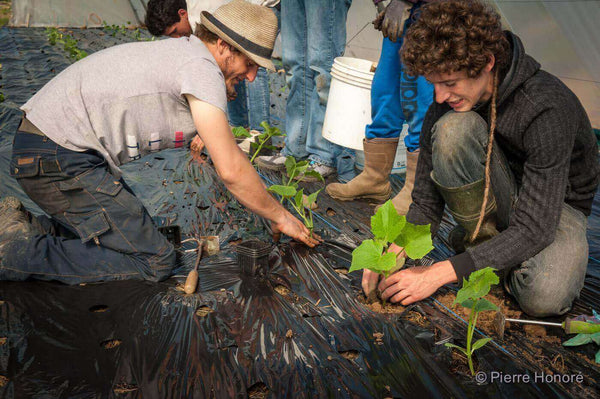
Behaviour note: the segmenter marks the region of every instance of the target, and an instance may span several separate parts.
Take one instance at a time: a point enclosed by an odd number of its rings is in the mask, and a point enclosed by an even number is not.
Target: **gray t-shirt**
[[[120,176],[119,165],[135,160],[148,153],[167,148],[184,147],[194,136],[196,132],[189,106],[183,94],[189,94],[226,112],[227,101],[224,77],[215,60],[201,40],[194,36],[150,42],[139,42],[120,45],[97,52],[70,66],[49,82],[21,108],[32,123],[51,139],[65,148],[76,151],[95,150],[103,155],[116,175]]]

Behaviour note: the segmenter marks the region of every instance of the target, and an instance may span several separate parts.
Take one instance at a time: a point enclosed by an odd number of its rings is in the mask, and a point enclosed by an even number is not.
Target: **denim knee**
[[[160,251],[156,254],[148,258],[147,261],[150,267],[150,272],[145,275],[144,279],[151,281],[161,281],[170,277],[176,264],[176,252],[173,245],[167,241],[167,245]]]
[[[552,284],[542,279],[537,279],[537,281],[533,281],[529,284],[521,285],[509,283],[510,290],[523,312],[532,317],[545,317],[561,315],[569,311],[573,302],[577,297],[577,293],[566,290],[559,292],[551,288]]]
[[[432,160],[434,176],[441,185],[447,187],[459,187],[477,181],[483,177],[488,137],[488,126],[484,119],[475,112],[458,112],[450,111],[436,122],[432,130],[433,156]]]

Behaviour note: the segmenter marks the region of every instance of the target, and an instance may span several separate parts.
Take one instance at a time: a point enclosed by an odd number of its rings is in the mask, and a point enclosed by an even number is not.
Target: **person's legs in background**
[[[384,37],[378,65],[374,75],[371,90],[371,111],[372,123],[366,126],[365,133],[366,137],[363,144],[365,161],[364,171],[355,178],[346,184],[334,183],[329,184],[326,188],[327,193],[333,198],[341,200],[352,200],[360,198],[367,198],[379,201],[384,201],[389,198],[391,191],[389,180],[389,175],[392,169],[397,148],[398,141],[404,121],[400,98],[400,60],[399,53],[401,42],[395,43]]]
[[[247,127],[249,126],[248,109],[246,87],[246,82],[245,80],[238,83],[235,87],[237,95],[233,101],[229,101],[227,105],[228,111],[228,117],[230,126],[236,127],[238,126]]]
[[[334,59],[339,56],[343,55],[346,43],[346,20],[351,1],[345,0],[329,0],[319,2],[305,1],[306,19],[308,24],[306,53],[307,59],[307,80],[314,82],[310,87],[306,86],[307,112],[305,118],[307,126],[307,132],[306,147],[310,160],[314,162],[313,168],[325,176],[334,172],[343,149],[341,146],[334,144],[323,138],[322,130],[331,80],[330,72]]]
[[[404,141],[406,148],[406,168],[405,183],[402,189],[392,200],[397,211],[401,214],[406,214],[412,201],[412,190],[414,185],[419,153],[419,139],[424,117],[433,100],[433,86],[424,77],[420,76],[415,77],[408,75],[401,64],[400,93],[400,98],[402,113],[405,117],[408,124],[408,134],[405,136]]]

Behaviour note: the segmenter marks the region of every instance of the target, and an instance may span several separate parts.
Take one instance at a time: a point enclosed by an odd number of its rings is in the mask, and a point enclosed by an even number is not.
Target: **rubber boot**
[[[399,139],[397,138],[376,138],[372,139],[364,139],[363,144],[365,161],[364,170],[357,176],[349,182],[345,184],[337,183],[332,183],[326,186],[327,193],[333,198],[338,200],[347,201],[363,198],[372,199],[382,202],[388,199],[391,193],[391,187],[389,181],[389,175],[392,169]]]
[[[490,190],[482,224],[477,237],[474,241],[471,241],[471,237],[477,225],[484,195],[485,184],[483,179],[477,181],[464,186],[452,188],[442,186],[434,180],[432,175],[433,181],[445,201],[449,211],[459,225],[449,235],[449,240],[457,253],[464,252],[465,249],[487,240],[498,234],[496,226],[496,213],[497,207],[495,197],[491,189]],[[463,247],[459,246],[463,243]]]
[[[400,215],[406,215],[412,202],[412,191],[414,187],[415,177],[419,154],[419,150],[412,152],[406,151],[406,172],[405,183],[401,191],[391,200],[395,208]]]

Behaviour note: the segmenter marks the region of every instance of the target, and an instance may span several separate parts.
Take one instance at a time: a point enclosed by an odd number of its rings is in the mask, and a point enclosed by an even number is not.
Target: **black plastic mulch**
[[[520,330],[509,332],[503,341],[496,341],[478,354],[479,368],[489,378],[484,384],[456,371],[444,342],[445,338],[464,345],[465,324],[434,300],[427,300],[410,310],[426,316],[429,323],[421,327],[405,315],[375,314],[361,303],[360,273],[347,274],[353,247],[367,237],[372,206],[363,202],[339,203],[322,194],[315,215],[316,229],[327,241],[314,251],[288,241],[273,247],[270,257],[271,271],[264,279],[241,274],[232,248],[243,238],[257,237],[270,242],[263,220],[248,213],[225,191],[208,159],[196,168],[190,166],[187,152],[171,150],[157,153],[125,166],[125,178],[160,223],[181,225],[185,234],[220,235],[221,253],[201,260],[199,293],[186,295],[176,288],[182,277],[159,283],[128,281],[71,286],[40,282],[0,282],[0,397],[151,397],[177,398],[190,397],[510,397],[593,397],[600,387],[600,368],[592,363],[595,349],[591,344],[580,348],[566,348],[546,342],[534,342]],[[44,29],[0,29],[0,90],[7,100],[0,104],[0,196],[17,195],[31,211],[39,211],[6,173],[12,138],[21,116],[18,107],[70,62],[64,51],[47,43]],[[583,294],[572,313],[586,313],[599,308],[600,275],[599,208],[596,202],[589,221],[590,263]],[[101,30],[72,30],[84,50],[89,52],[134,39],[131,35],[111,35]],[[280,123],[285,95],[281,75],[271,75],[274,122]],[[582,374],[584,383],[545,383],[535,379],[541,373]],[[512,384],[489,381],[491,371],[512,375],[528,374],[533,382]],[[445,220],[432,257],[440,260],[451,253],[444,241],[452,221]],[[181,255],[179,271],[183,277],[194,261],[194,253]],[[261,173],[266,182],[279,180],[275,173]],[[395,177],[394,188],[397,192],[403,182]],[[310,192],[319,188],[319,184],[306,186]]]

